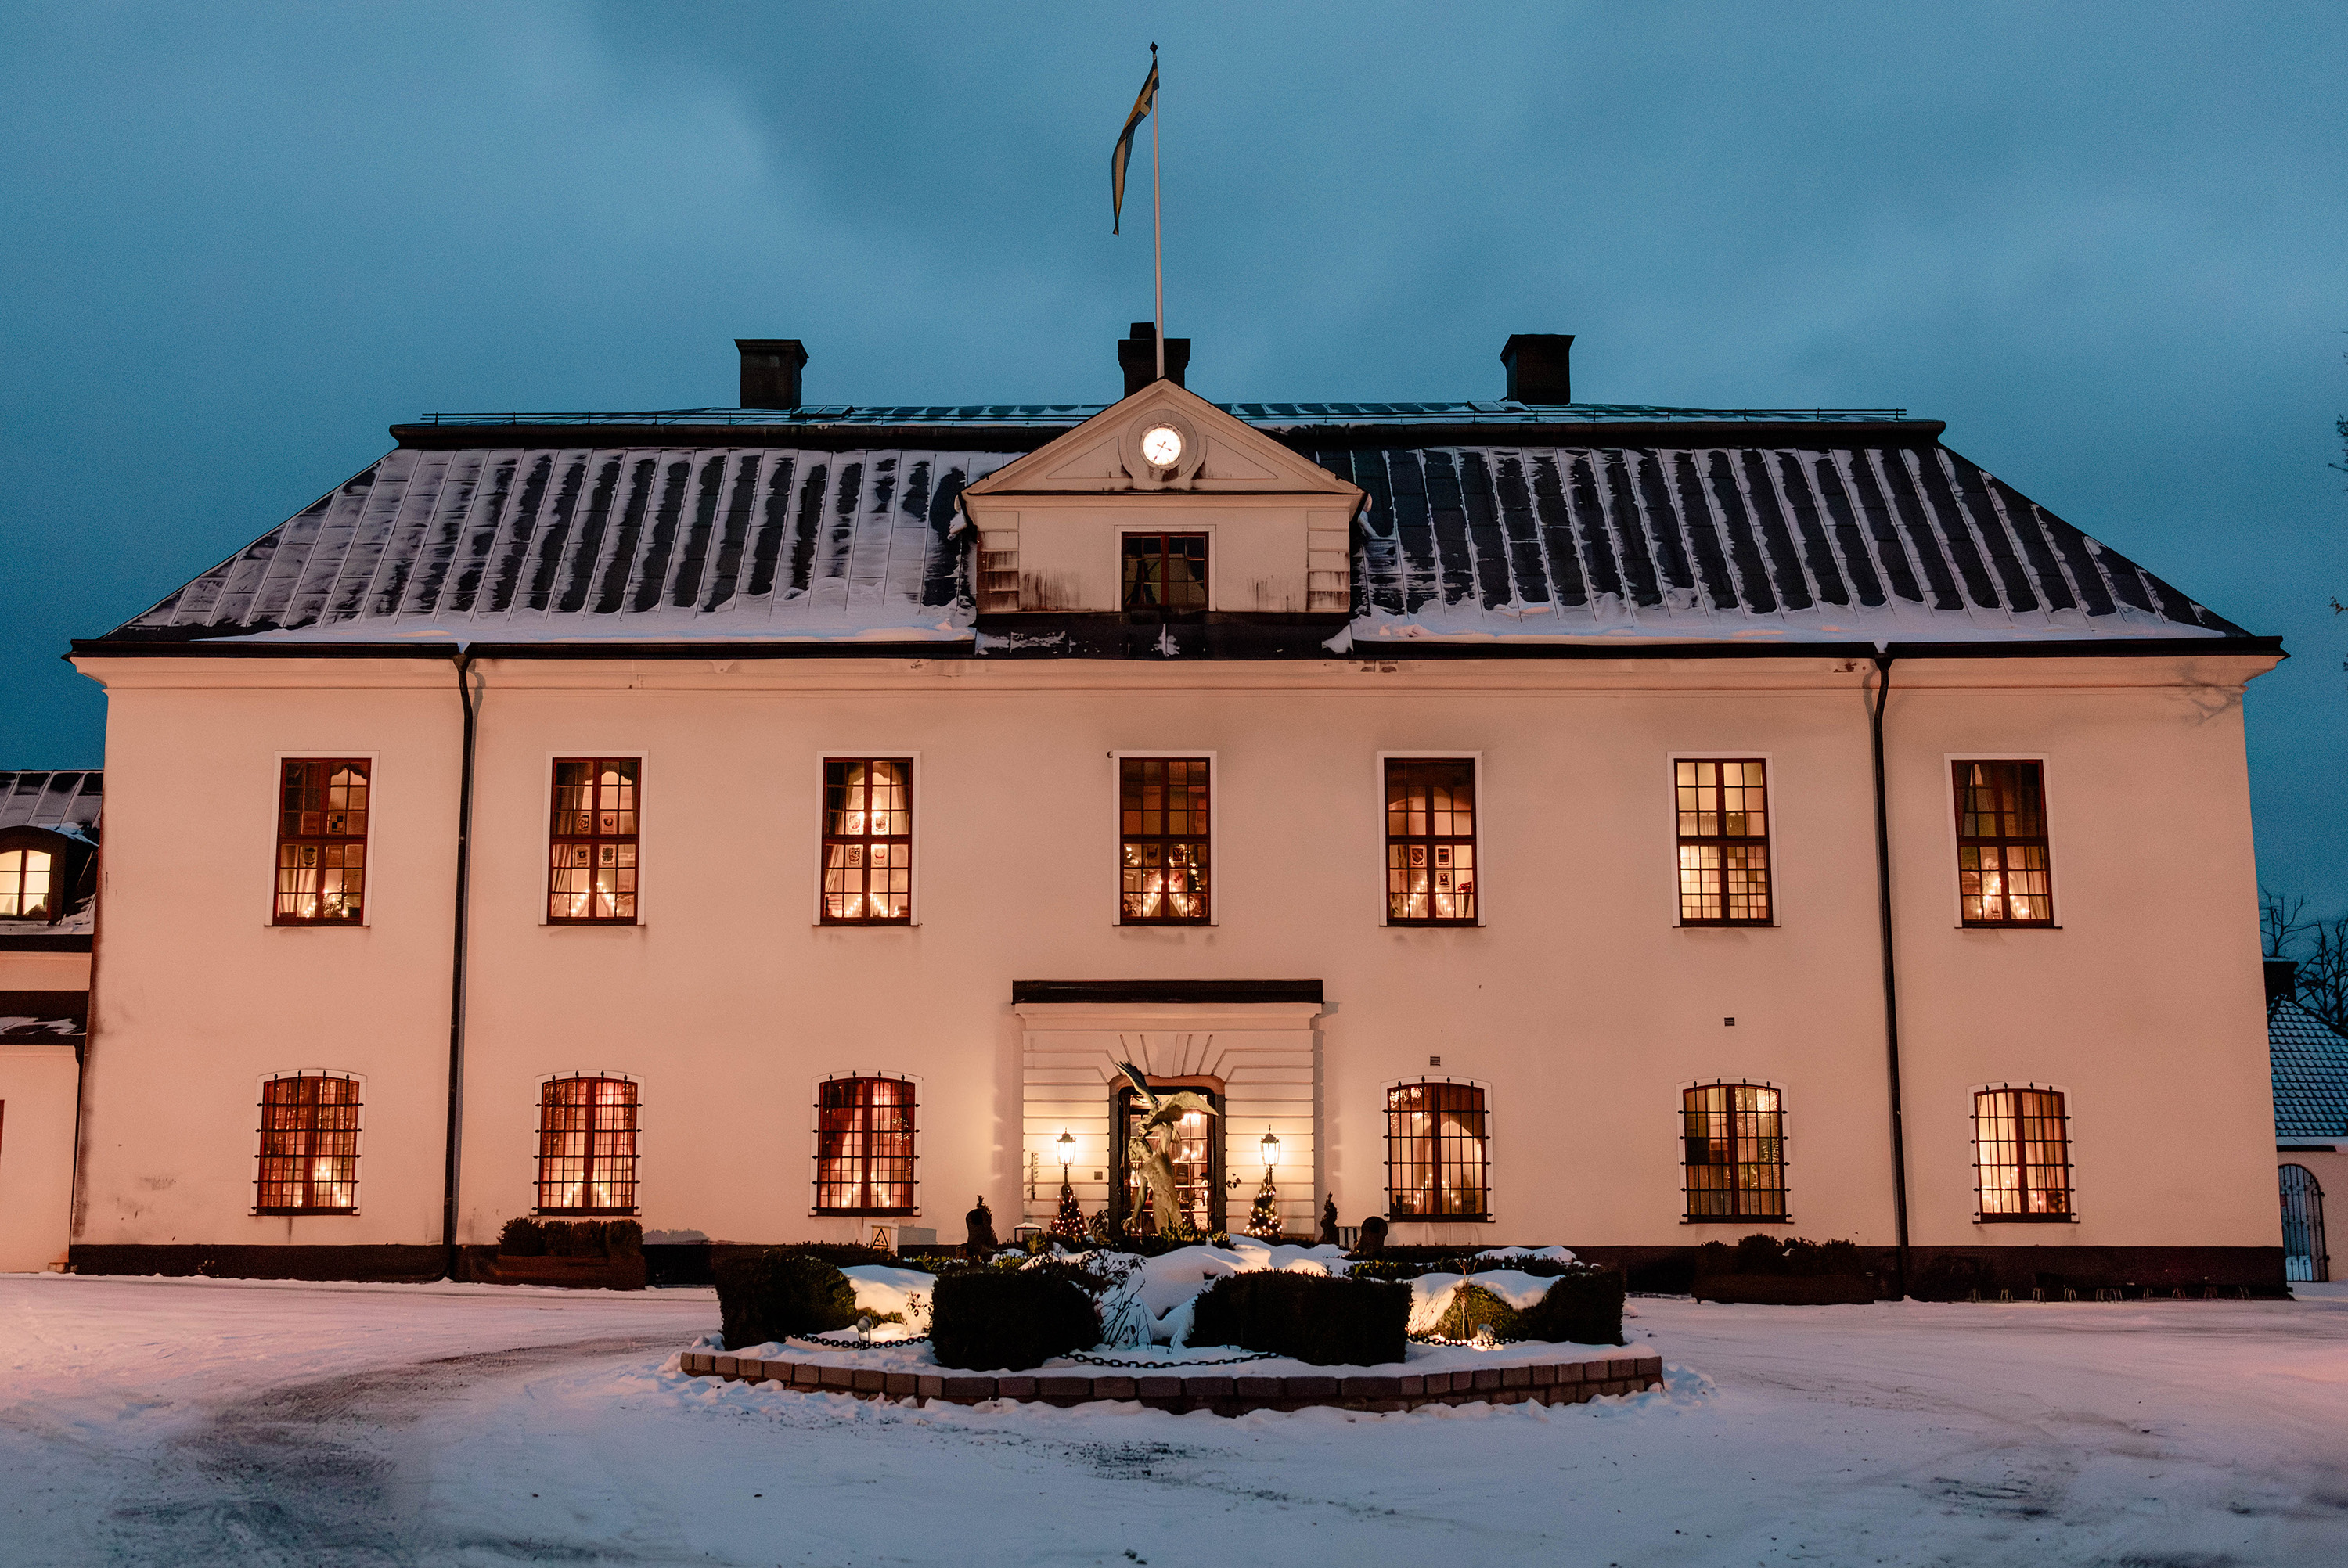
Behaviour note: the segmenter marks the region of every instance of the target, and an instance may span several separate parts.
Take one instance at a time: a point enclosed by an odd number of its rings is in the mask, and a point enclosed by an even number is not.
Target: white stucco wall
[[[922,1078],[921,1223],[953,1239],[972,1192],[985,1191],[1005,1228],[1024,1207],[1025,1150],[1055,1135],[1030,1113],[1014,979],[1320,979],[1315,1168],[1283,1173],[1295,1226],[1334,1192],[1346,1224],[1383,1208],[1385,1085],[1446,1075],[1492,1084],[1493,1224],[1397,1226],[1397,1239],[1626,1245],[1731,1239],[1754,1226],[1682,1224],[1679,1086],[1719,1078],[1773,1081],[1785,1091],[1794,1234],[1888,1245],[1893,1236],[1865,672],[1826,659],[1147,662],[834,659],[489,661],[479,754],[461,1240],[486,1241],[530,1204],[537,1081],[552,1071],[621,1071],[643,1083],[642,1218],[648,1231],[763,1241],[863,1234],[858,1221],[810,1218],[812,1081],[828,1072],[872,1068]],[[1913,1237],[1922,1245],[2274,1245],[2278,1234],[2239,686],[2268,659],[1902,661],[1888,723]],[[445,661],[82,658],[109,689],[108,919],[79,1241],[433,1242],[438,1235],[459,708]],[[1118,927],[1110,753],[1179,749],[1217,756],[1217,924],[1206,928]],[[368,927],[276,930],[268,924],[273,770],[281,753],[377,756]],[[2060,929],[1991,932],[1956,928],[1950,753],[2045,757]],[[825,753],[919,755],[918,926],[860,930],[816,925],[820,760]],[[1380,752],[1481,754],[1480,928],[1383,926]],[[1768,757],[1780,924],[1763,930],[1677,927],[1672,754]],[[643,920],[632,928],[542,923],[549,760],[643,753]],[[255,1078],[303,1066],[367,1075],[360,1214],[290,1219],[251,1216]],[[2060,1084],[2072,1093],[2078,1224],[1989,1226],[1973,1223],[1970,1090],[1993,1080]],[[1244,1217],[1260,1125],[1231,1125],[1232,1220]]]

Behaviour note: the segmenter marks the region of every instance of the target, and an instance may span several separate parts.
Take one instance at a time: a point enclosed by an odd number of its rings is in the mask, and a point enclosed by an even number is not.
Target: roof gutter
[[[1886,1034],[1892,1184],[1895,1226],[1895,1286],[1900,1299],[1907,1296],[1910,1257],[1910,1230],[1902,1102],[1901,1071],[1884,744],[1884,713],[1895,656],[1884,648],[1872,656],[1876,677],[1869,713],[1881,969]]]
[[[463,717],[459,806],[456,865],[442,1238],[447,1276],[453,1281],[459,1277],[458,1232],[469,920],[469,835],[474,793],[478,709],[472,671],[475,656],[461,647],[455,651],[454,665]]]

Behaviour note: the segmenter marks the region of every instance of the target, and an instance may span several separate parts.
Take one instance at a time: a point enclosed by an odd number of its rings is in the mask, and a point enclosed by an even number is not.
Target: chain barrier
[[[1108,1358],[1073,1352],[1066,1356],[1065,1359],[1084,1364],[1108,1367],[1154,1369],[1166,1372],[1182,1371],[1192,1368],[1244,1363],[1266,1359],[1281,1358],[1276,1353],[1252,1352],[1232,1357],[1175,1362]]]

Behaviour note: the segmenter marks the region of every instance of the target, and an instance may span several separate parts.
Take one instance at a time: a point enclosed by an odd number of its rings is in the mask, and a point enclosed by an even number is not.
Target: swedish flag
[[[1146,79],[1113,151],[1112,161],[1113,234],[1119,232],[1122,200],[1125,189],[1128,164],[1135,134],[1140,123],[1153,112],[1159,86],[1157,46],[1152,43],[1152,63]]]

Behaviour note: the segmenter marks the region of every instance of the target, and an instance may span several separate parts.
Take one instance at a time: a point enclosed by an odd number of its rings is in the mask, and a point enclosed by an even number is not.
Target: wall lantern
[[[1277,1165],[1281,1141],[1268,1129],[1260,1141],[1260,1146],[1263,1165],[1268,1173]]]
[[[1071,1133],[1064,1130],[1056,1142],[1064,1171],[1064,1182],[1067,1180],[1067,1173],[1076,1151],[1076,1141]]]

